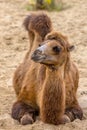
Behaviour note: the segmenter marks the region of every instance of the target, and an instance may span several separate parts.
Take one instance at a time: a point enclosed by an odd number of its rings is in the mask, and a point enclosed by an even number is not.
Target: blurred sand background
[[[70,43],[75,45],[75,49],[72,53],[72,58],[77,64],[79,69],[80,75],[79,88],[77,94],[78,99],[80,104],[83,109],[84,113],[84,117],[82,121],[78,120],[75,120],[74,122],[63,125],[56,126],[52,125],[45,124],[40,121],[36,121],[33,125],[21,126],[18,122],[13,120],[10,115],[11,113],[11,108],[13,103],[16,99],[14,91],[12,87],[12,78],[15,70],[19,63],[21,63],[26,53],[29,46],[28,36],[22,25],[24,19],[30,12],[26,10],[26,7],[28,0],[0,0],[0,130],[52,130],[87,130],[87,62],[87,11],[87,0],[63,0],[66,5],[70,7],[68,9],[58,12],[47,12],[48,14],[51,18],[55,29],[68,36]]]

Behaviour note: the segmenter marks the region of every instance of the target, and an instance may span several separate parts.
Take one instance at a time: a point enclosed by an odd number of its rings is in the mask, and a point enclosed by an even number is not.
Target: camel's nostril
[[[34,55],[37,55],[42,54],[42,51],[39,50],[35,50]]]

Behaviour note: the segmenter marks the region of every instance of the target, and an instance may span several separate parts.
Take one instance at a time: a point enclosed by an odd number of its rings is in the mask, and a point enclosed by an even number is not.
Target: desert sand
[[[22,61],[29,47],[29,42],[27,33],[23,27],[22,25],[24,18],[31,12],[26,10],[26,7],[28,0],[0,0],[0,130],[52,130],[87,130],[87,63],[86,65],[87,59],[87,0],[63,0],[66,5],[68,8],[62,11],[58,12],[47,12],[47,14],[51,17],[54,28],[56,30],[66,35],[69,39],[70,43],[75,45],[75,49],[71,54],[72,59],[75,61],[79,69],[80,75],[79,88],[77,93],[77,97],[80,104],[83,110],[84,114],[83,120],[82,121],[78,120],[78,119],[73,122],[62,125],[57,126],[53,125],[45,124],[41,121],[37,120],[34,124],[25,126],[20,125],[19,123],[11,118],[11,109],[12,105],[16,100],[15,92],[14,91],[12,85],[12,80],[14,72],[17,67]]]

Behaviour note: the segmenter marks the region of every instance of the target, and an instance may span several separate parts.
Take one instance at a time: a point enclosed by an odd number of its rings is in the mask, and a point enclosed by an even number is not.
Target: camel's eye
[[[61,49],[62,48],[58,46],[54,46],[53,49],[54,52],[58,54],[60,53]]]

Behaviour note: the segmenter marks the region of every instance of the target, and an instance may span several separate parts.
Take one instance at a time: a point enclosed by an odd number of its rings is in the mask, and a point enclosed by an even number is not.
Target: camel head
[[[69,43],[66,37],[61,34],[57,32],[52,32],[50,33],[46,36],[46,37],[44,42],[42,43],[41,44],[33,53],[31,57],[32,60],[38,63],[44,64],[47,65],[57,65],[59,66],[63,64],[66,60],[67,56],[69,56],[70,50],[71,52],[74,48],[74,46],[69,44]]]

